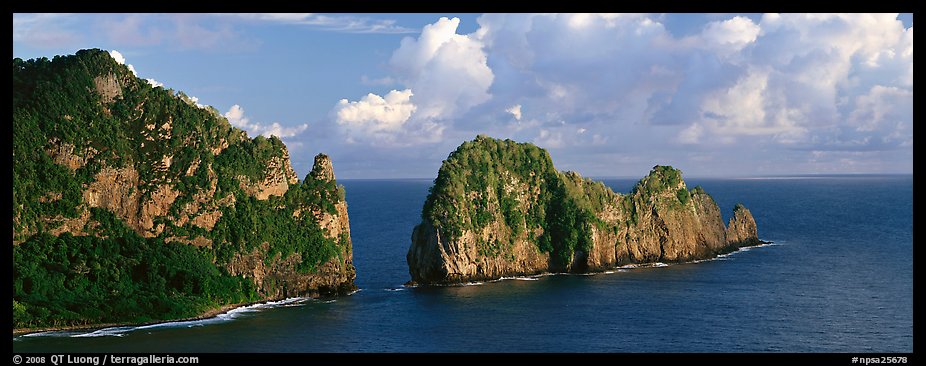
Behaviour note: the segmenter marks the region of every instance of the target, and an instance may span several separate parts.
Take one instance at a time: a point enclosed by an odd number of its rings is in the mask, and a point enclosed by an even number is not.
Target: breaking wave
[[[121,326],[90,330],[73,330],[51,331],[27,334],[20,337],[31,337],[40,336],[80,338],[87,337],[104,337],[108,336],[123,337],[127,334],[138,330],[142,330],[164,328],[189,328],[230,321],[236,319],[244,314],[256,312],[266,309],[280,307],[302,306],[312,298],[295,297],[281,300],[248,305],[235,308],[208,318],[191,320],[170,321],[159,323],[136,326]]]

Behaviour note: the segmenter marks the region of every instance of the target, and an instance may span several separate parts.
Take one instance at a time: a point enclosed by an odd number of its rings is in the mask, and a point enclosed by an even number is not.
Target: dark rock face
[[[546,152],[532,145],[496,140],[481,136],[474,141],[465,143],[444,162],[423,210],[423,222],[414,228],[407,257],[412,282],[422,284],[446,284],[552,272],[580,272],[599,271],[623,265],[662,262],[683,262],[708,258],[745,246],[759,244],[754,218],[744,206],[737,205],[728,228],[724,226],[720,210],[712,198],[700,187],[689,190],[681,178],[681,172],[670,167],[657,166],[628,194],[617,194],[602,184],[582,177],[573,172],[562,173],[554,170]]]
[[[746,246],[757,245],[761,243],[757,236],[757,225],[750,211],[741,204],[737,204],[734,209],[734,215],[729,222],[726,233],[727,244],[730,246]]]

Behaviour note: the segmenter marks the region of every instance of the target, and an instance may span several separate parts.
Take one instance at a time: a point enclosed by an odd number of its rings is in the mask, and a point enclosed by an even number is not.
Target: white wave
[[[30,333],[14,337],[14,341],[20,338],[31,337],[70,337],[76,334],[79,334],[79,332],[73,331],[46,331],[44,332]]]
[[[505,276],[491,282],[496,282],[504,280],[515,280],[530,281],[534,281],[539,280],[539,278],[531,276]]]
[[[106,328],[93,331],[94,332],[73,334],[69,337],[95,337],[110,336],[123,337],[128,332],[135,329],[134,327],[115,327],[111,328]]]
[[[279,307],[301,307],[305,305],[307,303],[303,302],[300,302],[296,303],[291,303],[282,305]]]
[[[396,292],[400,291],[404,291],[407,289],[405,288],[386,288],[385,291]]]
[[[17,337],[14,337],[14,339],[22,337],[26,337],[47,336],[59,336],[66,335],[63,333],[68,333],[68,335],[73,332],[57,331],[46,331],[42,332],[32,333],[22,335]]]
[[[628,264],[618,267],[618,269],[627,269],[648,268],[656,268],[667,267],[670,265],[665,263],[659,262],[655,262],[653,263]]]
[[[269,302],[257,305],[264,305],[264,307],[270,307],[274,306],[285,305],[294,303],[303,302],[310,299],[305,297],[293,297],[273,302]]]
[[[113,336],[122,337],[126,334],[133,331],[140,330],[162,328],[180,328],[184,327],[189,328],[201,326],[214,323],[230,321],[244,314],[255,312],[264,309],[279,307],[296,306],[301,306],[307,301],[312,299],[301,297],[294,297],[281,300],[255,304],[234,308],[210,318],[191,320],[173,321],[137,326],[124,326],[104,328],[95,330],[89,332],[69,331],[35,333],[24,336],[56,336],[79,337],[90,337]]]
[[[712,258],[701,259],[688,262],[686,263],[690,263],[694,264],[706,262],[717,261],[724,261],[728,260],[727,255],[728,254],[724,254],[724,255],[717,256]]]
[[[624,272],[628,272],[628,269],[618,268],[613,269],[615,270],[609,270],[601,272],[599,273],[602,274],[607,275]]]
[[[483,282],[468,282],[466,283],[461,283],[460,286],[477,286],[482,285],[485,283]]]

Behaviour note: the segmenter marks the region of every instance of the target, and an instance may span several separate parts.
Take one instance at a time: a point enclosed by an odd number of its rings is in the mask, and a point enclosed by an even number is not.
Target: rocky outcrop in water
[[[412,282],[420,284],[446,284],[552,272],[579,272],[599,271],[624,265],[663,262],[683,262],[708,258],[748,245],[759,244],[755,222],[750,212],[740,204],[736,206],[728,227],[724,226],[720,210],[709,194],[699,187],[688,190],[679,170],[666,166],[657,166],[627,194],[616,193],[601,183],[584,178],[573,172],[560,172],[554,169],[547,151],[530,144],[522,144],[479,136],[476,140],[464,143],[444,161],[424,206],[421,223],[414,228],[407,257]]]

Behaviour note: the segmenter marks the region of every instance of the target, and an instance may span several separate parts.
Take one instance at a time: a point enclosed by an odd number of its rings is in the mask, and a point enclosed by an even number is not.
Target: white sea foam
[[[234,308],[210,318],[191,320],[173,321],[137,326],[125,326],[111,327],[86,331],[74,331],[76,330],[42,332],[23,335],[22,337],[49,336],[54,337],[71,337],[75,338],[90,337],[100,337],[109,336],[122,337],[129,333],[137,330],[141,330],[161,328],[188,328],[201,326],[209,324],[230,321],[244,314],[255,312],[265,309],[278,307],[301,306],[307,301],[312,299],[301,297],[294,297],[281,300],[255,304]]]
[[[25,337],[48,336],[62,336],[69,335],[74,332],[64,331],[43,331],[45,332],[41,332],[26,334],[16,337],[14,337],[14,341],[16,338]],[[64,333],[68,333],[69,334],[64,334]]]
[[[725,257],[728,255],[723,255],[715,257],[703,259],[695,260],[687,263],[692,263],[694,264],[706,262],[717,261],[724,261],[729,259]]]
[[[92,337],[113,336],[122,337],[126,335],[124,334],[136,328],[132,327],[114,327],[112,328],[107,328],[96,330],[92,332],[86,333],[79,333],[70,335],[70,337]]]
[[[502,277],[496,280],[490,281],[492,282],[496,282],[504,280],[515,280],[530,281],[534,281],[539,280],[539,278],[531,276],[505,276],[507,277]]]
[[[711,261],[723,261],[730,260],[733,255],[740,252],[746,252],[756,248],[760,248],[764,247],[782,245],[777,242],[768,242],[752,246],[746,246],[738,248],[731,252],[718,255],[712,258],[701,259],[692,261],[687,263],[699,263]]]
[[[396,292],[401,291],[405,291],[406,289],[407,288],[403,288],[399,287],[401,288],[388,288],[384,289],[385,291]]]
[[[654,262],[653,263],[649,263],[627,264],[616,268],[625,270],[629,269],[648,268],[658,268],[667,267],[671,265],[660,262]]]

